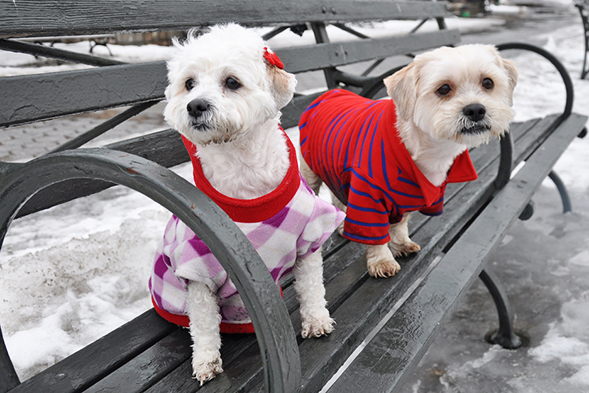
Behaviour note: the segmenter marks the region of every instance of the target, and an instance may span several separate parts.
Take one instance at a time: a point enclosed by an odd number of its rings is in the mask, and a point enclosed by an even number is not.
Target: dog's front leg
[[[212,379],[223,371],[220,350],[221,345],[220,328],[221,317],[216,297],[204,283],[190,281],[188,285],[188,295],[187,304],[188,314],[190,321],[190,332],[193,342],[193,354],[192,358],[193,378],[198,380],[201,386],[208,381]]]
[[[325,288],[323,282],[323,261],[321,253],[321,247],[316,252],[303,259],[298,259],[294,271],[295,280],[294,287],[300,303],[300,312],[302,324],[302,330],[301,334],[303,338],[312,337],[318,337],[331,333],[335,322],[330,316],[326,307],[325,292]]]
[[[308,165],[303,157],[299,153],[300,171],[302,176],[306,182],[316,195],[318,195],[321,186],[323,182],[320,177],[315,174]]]
[[[392,252],[393,256],[405,256],[420,250],[420,246],[409,238],[408,223],[410,214],[406,213],[401,221],[398,223],[391,225],[389,229],[389,234],[391,239],[388,244]]]
[[[381,245],[367,245],[366,251],[367,267],[369,273],[372,277],[379,278],[377,277],[387,278],[395,275],[401,268],[395,259],[387,244]]]

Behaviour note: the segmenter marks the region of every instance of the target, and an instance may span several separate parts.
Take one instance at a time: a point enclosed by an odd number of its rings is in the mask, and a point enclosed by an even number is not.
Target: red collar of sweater
[[[286,139],[289,153],[289,160],[290,164],[286,175],[278,187],[273,191],[263,196],[253,199],[238,199],[229,197],[217,191],[210,183],[204,175],[200,161],[197,156],[197,146],[182,136],[183,141],[189,153],[193,166],[193,174],[196,187],[198,188],[208,196],[226,213],[230,216],[233,221],[240,222],[260,222],[272,217],[282,210],[295,195],[300,185],[300,178],[295,148],[287,135],[281,127],[279,127]]]

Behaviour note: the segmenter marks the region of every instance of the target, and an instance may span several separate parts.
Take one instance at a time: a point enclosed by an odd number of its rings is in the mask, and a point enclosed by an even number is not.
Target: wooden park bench
[[[410,61],[411,54],[444,45],[456,45],[460,39],[459,32],[447,29],[443,18],[449,16],[442,2],[414,1],[386,1],[310,0],[298,2],[276,0],[205,2],[171,2],[86,0],[38,3],[30,0],[0,2],[0,48],[96,66],[83,70],[0,78],[0,127],[9,127],[68,115],[125,106],[130,107],[106,122],[48,154],[25,163],[0,162],[0,242],[14,219],[119,184],[145,194],[179,217],[206,242],[234,281],[246,304],[256,330],[256,335],[224,335],[222,353],[224,372],[201,388],[191,377],[191,341],[187,330],[169,324],[152,309],[21,384],[2,341],[0,348],[0,392],[219,392],[224,391],[319,392],[349,358],[338,379],[330,382],[329,392],[388,392],[399,388],[424,354],[437,329],[475,279],[480,276],[490,290],[498,308],[499,329],[489,340],[513,349],[521,343],[512,326],[512,315],[506,295],[492,273],[484,269],[486,260],[514,221],[531,213],[530,199],[569,144],[583,129],[588,118],[571,113],[573,95],[571,80],[561,64],[546,51],[529,45],[501,44],[500,50],[525,49],[543,55],[560,70],[568,94],[564,112],[514,125],[506,138],[470,152],[480,179],[474,182],[450,185],[446,191],[444,215],[434,218],[416,215],[410,224],[411,238],[422,246],[420,253],[401,259],[402,269],[397,276],[387,279],[371,279],[366,272],[365,247],[334,234],[324,248],[325,280],[330,311],[338,326],[328,338],[301,340],[298,307],[291,278],[282,282],[284,299],[247,239],[217,206],[190,184],[167,168],[190,160],[177,132],[167,130],[97,148],[80,148],[83,144],[162,100],[167,82],[164,62],[129,64],[84,54],[77,54],[24,42],[18,38],[67,35],[110,34],[121,31],[150,31],[181,30],[232,21],[251,26],[274,26],[267,39],[291,28],[295,32],[310,28],[317,43],[276,49],[287,70],[304,78],[309,71],[323,71],[325,79],[317,88],[347,88],[369,97],[383,97],[382,79]],[[440,30],[420,33],[416,28],[403,34],[372,38],[353,30],[354,23],[413,19],[418,27],[429,18]],[[303,110],[320,93],[297,95],[283,111],[283,128],[295,127]],[[350,33],[349,41],[331,42],[328,32],[333,27]],[[512,177],[512,169],[522,162],[527,163]],[[382,71],[393,58],[397,63]]]

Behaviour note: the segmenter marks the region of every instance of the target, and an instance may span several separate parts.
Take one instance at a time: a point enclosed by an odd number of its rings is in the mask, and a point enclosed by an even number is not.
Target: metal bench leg
[[[572,211],[571,201],[565,186],[560,177],[552,170],[549,174],[549,178],[553,181],[557,188],[560,194],[562,200],[563,206],[563,213],[566,213]]]
[[[507,349],[516,349],[522,345],[522,340],[515,332],[513,326],[513,314],[507,297],[504,290],[495,274],[483,268],[479,276],[489,291],[496,305],[499,319],[499,328],[488,337],[488,341],[494,344],[498,344]]]

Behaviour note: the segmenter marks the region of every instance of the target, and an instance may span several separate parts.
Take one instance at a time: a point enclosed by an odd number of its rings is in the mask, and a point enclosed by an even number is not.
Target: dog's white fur
[[[517,80],[517,73],[514,63],[501,57],[492,45],[462,45],[456,48],[444,47],[418,55],[411,64],[384,80],[387,92],[396,104],[398,133],[417,166],[432,184],[439,186],[445,181],[447,173],[456,157],[467,149],[489,142],[494,137],[500,137],[507,131],[515,113],[511,108],[513,93]],[[410,216],[406,213],[402,221],[389,227],[391,241],[386,245],[367,245],[367,265],[370,275],[377,277],[388,277],[396,274],[401,269],[394,257],[418,251],[420,247],[409,238],[407,223]],[[465,115],[464,108],[472,104],[481,104],[486,112],[482,120],[475,122]],[[321,181],[310,169],[302,159],[301,172],[314,191],[318,191]],[[472,133],[464,133],[463,128],[482,127],[484,131]],[[438,89],[447,84],[451,92],[443,96],[438,93]],[[487,78],[493,81],[492,89],[485,88],[482,83]],[[345,211],[345,207],[332,195],[335,204]]]
[[[169,85],[166,90],[167,104],[164,114],[167,122],[197,146],[198,154],[205,176],[216,190],[232,198],[252,199],[268,194],[281,183],[289,167],[289,155],[285,136],[279,128],[280,109],[292,99],[296,84],[295,76],[267,63],[263,57],[266,44],[258,35],[235,24],[212,27],[210,33],[197,37],[192,33],[183,44],[175,42],[176,53],[168,63]],[[191,323],[190,330],[193,341],[193,377],[203,384],[223,371],[220,353],[221,341],[219,333],[220,318],[215,294],[203,283],[189,282],[188,312]],[[297,261],[294,269],[295,287],[300,303],[303,337],[318,337],[332,332],[334,322],[327,309],[322,274],[322,258],[320,249],[309,257]],[[188,113],[187,106],[195,100],[202,100],[209,106],[197,119]],[[233,89],[234,85],[230,78],[238,82],[239,88]]]

